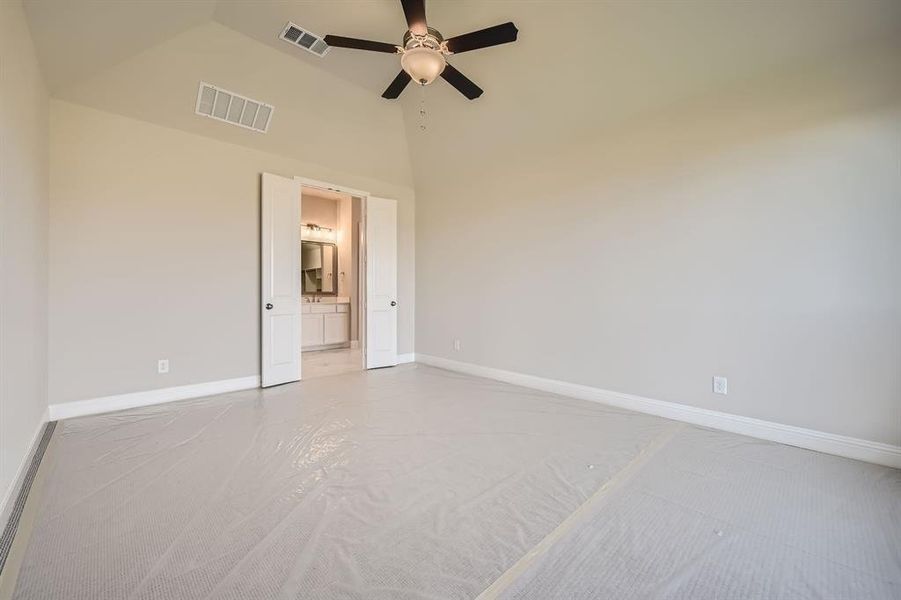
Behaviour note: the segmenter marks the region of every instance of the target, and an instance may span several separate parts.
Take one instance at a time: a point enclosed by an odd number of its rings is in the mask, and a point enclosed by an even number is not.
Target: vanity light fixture
[[[301,239],[312,241],[336,242],[336,231],[330,228],[324,227],[311,223],[301,225]]]

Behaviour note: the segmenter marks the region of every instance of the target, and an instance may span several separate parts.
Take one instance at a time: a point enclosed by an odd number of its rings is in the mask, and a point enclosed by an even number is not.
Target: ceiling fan
[[[411,79],[424,86],[435,80],[439,75],[470,100],[478,98],[484,91],[446,61],[447,56],[515,41],[519,30],[510,22],[446,39],[439,31],[427,25],[425,13],[425,0],[401,0],[408,27],[401,46],[380,42],[330,35],[326,35],[324,40],[330,46],[396,54],[400,55],[402,69],[381,96],[387,99],[397,99]]]

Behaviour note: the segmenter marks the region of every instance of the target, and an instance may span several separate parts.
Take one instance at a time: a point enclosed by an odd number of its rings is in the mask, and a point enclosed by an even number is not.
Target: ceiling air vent
[[[306,30],[293,23],[289,22],[280,35],[280,39],[306,50],[320,57],[324,56],[328,52],[329,47],[321,37]]]
[[[274,110],[272,106],[240,95],[204,82],[200,82],[195,110],[196,114],[204,116],[263,133],[267,132]]]

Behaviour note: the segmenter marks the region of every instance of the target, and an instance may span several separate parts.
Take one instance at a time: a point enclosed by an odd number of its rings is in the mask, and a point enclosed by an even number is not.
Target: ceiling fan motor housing
[[[449,53],[444,42],[444,38],[439,31],[431,27],[427,27],[427,33],[424,35],[418,35],[409,30],[405,34],[403,40],[403,47],[405,51],[415,47],[426,47],[440,51],[445,54]]]

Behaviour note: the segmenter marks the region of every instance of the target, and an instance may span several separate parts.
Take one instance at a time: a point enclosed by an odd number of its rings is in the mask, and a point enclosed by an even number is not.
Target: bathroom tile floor
[[[306,379],[362,370],[362,351],[358,348],[349,348],[332,350],[306,351],[302,352],[302,377]]]

